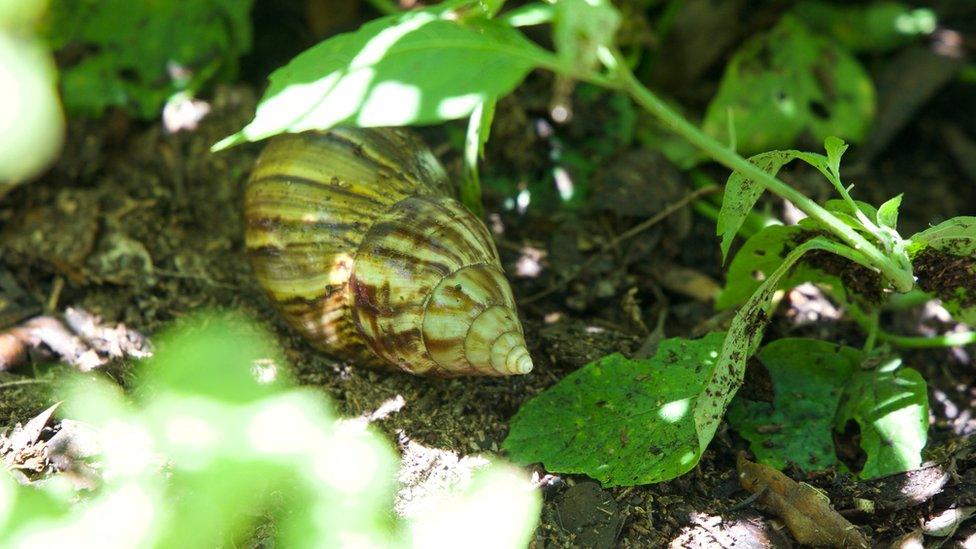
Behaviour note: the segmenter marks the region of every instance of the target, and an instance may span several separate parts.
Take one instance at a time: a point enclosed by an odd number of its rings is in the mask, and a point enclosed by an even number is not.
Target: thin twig
[[[50,380],[42,379],[24,379],[22,380],[16,380],[4,383],[0,383],[0,389],[21,385],[36,384],[49,384],[52,382]]]
[[[716,185],[709,187],[703,187],[691,192],[673,204],[666,207],[654,216],[636,225],[617,236],[602,246],[600,250],[587,259],[577,271],[546,289],[524,299],[520,300],[520,304],[527,304],[532,303],[562,289],[569,283],[573,281],[605,254],[617,248],[622,242],[635,236],[653,227],[697,199],[720,190]]]

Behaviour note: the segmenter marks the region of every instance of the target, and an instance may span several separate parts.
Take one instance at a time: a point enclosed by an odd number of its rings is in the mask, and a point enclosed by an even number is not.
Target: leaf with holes
[[[747,154],[790,146],[803,131],[810,131],[818,140],[834,135],[857,143],[865,136],[875,110],[875,94],[869,75],[852,56],[832,41],[812,33],[796,17],[784,16],[775,28],[746,42],[728,63],[718,91],[707,109],[702,129],[721,141],[730,141],[729,116],[734,127],[737,151]]]
[[[763,347],[757,354],[758,361],[767,371],[772,383],[773,402],[759,401],[737,396],[730,407],[728,415],[729,424],[750,442],[750,449],[760,462],[781,469],[791,462],[796,463],[804,472],[822,470],[835,465],[837,460],[832,434],[834,419],[846,382],[864,358],[861,351],[824,341],[800,338],[787,338],[777,340]]]

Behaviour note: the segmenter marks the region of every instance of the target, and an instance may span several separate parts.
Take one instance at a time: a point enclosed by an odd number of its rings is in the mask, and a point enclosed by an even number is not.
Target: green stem
[[[613,55],[616,87],[629,94],[635,102],[659,119],[667,127],[700,149],[716,161],[748,178],[761,184],[769,191],[789,201],[808,215],[824,225],[845,242],[866,257],[870,265],[876,268],[900,291],[908,291],[914,286],[912,271],[901,268],[881,250],[829,212],[801,193],[750,162],[729,148],[702,132],[676,112],[640,83],[615,51]]]
[[[883,331],[879,331],[879,339],[899,347],[908,348],[933,348],[956,347],[968,345],[976,343],[976,332],[971,331],[963,332],[956,332],[945,334],[938,336],[906,336],[891,334]]]
[[[863,349],[864,353],[870,353],[874,348],[880,332],[880,316],[878,311],[874,309],[869,316],[868,321],[869,323],[867,328],[868,334]]]

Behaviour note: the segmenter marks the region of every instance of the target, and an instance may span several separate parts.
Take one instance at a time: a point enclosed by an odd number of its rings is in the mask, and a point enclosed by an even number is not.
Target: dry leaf
[[[869,547],[868,539],[852,524],[832,509],[826,496],[811,486],[796,482],[777,470],[767,466],[751,462],[740,453],[737,464],[741,486],[752,493],[761,493],[759,500],[782,519],[798,542],[805,545],[840,547]]]

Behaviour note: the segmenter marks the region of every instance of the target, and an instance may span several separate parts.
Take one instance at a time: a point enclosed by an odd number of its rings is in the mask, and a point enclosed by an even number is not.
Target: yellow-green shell
[[[245,191],[246,244],[255,275],[291,325],[317,347],[360,366],[395,367],[412,373],[446,376],[469,375],[508,375],[528,372],[532,367],[515,309],[515,303],[492,240],[483,223],[457,201],[444,171],[428,148],[406,130],[343,128],[324,133],[285,134],[272,139],[259,157]]]

